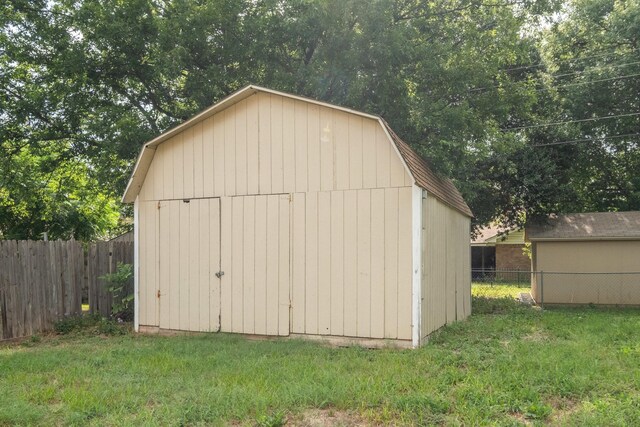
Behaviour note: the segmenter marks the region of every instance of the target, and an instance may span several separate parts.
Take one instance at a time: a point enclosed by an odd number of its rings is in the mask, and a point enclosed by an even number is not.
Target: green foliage
[[[133,265],[125,263],[118,263],[117,267],[115,272],[99,277],[104,280],[108,290],[112,295],[113,300],[111,313],[113,318],[129,321],[133,320],[133,315],[134,296],[132,288],[133,270]]]
[[[98,335],[108,335],[113,336],[127,334],[127,327],[114,320],[104,318],[98,314],[82,314],[84,315],[70,316],[65,317],[54,324],[54,331],[61,335],[77,334]]]
[[[281,0],[123,1],[18,0],[0,5],[0,211],[0,233],[3,237],[38,238],[46,230],[52,238],[92,239],[117,232],[125,223],[117,214],[132,215],[118,202],[141,144],[247,84],[254,83],[380,114],[440,172],[452,177],[471,206],[479,224],[496,218],[507,225],[544,217],[550,212],[640,209],[640,153],[637,136],[607,140],[603,137],[637,132],[637,117],[518,129],[527,126],[637,111],[638,78],[593,81],[637,73],[640,6],[635,2],[604,0],[489,2],[462,0],[419,2],[412,0]],[[589,138],[587,143],[538,146],[565,140]]]
[[[257,418],[256,423],[256,427],[281,427],[286,425],[286,417],[284,412],[280,411],[273,414],[263,415]]]

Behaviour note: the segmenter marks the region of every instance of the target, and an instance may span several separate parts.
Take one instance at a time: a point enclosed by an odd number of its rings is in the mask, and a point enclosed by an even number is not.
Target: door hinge
[[[224,271],[220,271],[216,273],[215,272],[216,277],[220,278],[225,274]]]
[[[160,209],[161,207],[161,203],[159,200],[157,204],[157,209]]]

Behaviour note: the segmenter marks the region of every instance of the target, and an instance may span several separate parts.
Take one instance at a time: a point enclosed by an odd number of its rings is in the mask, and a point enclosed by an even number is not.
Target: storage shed
[[[452,183],[435,175],[424,161],[378,117],[329,104],[250,85],[144,145],[122,201],[134,204],[136,253],[135,274],[135,330],[150,332],[159,330],[216,331],[279,336],[297,335],[343,342],[366,341],[366,345],[392,343],[399,346],[417,347],[430,333],[448,323],[466,318],[470,313],[470,258],[469,237],[471,212]]]
[[[570,214],[553,216],[545,223],[530,225],[526,228],[527,239],[531,241],[532,259],[532,267],[536,272],[532,285],[532,296],[538,301],[543,299],[544,303],[571,304],[640,305],[640,211],[631,212],[602,212]]]

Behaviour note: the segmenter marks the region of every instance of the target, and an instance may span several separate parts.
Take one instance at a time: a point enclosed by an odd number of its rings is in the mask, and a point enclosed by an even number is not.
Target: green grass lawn
[[[39,338],[0,347],[0,424],[79,425],[264,425],[330,423],[337,425],[362,424],[475,425],[480,424],[503,425],[538,424],[565,425],[640,425],[640,311],[584,308],[541,310],[515,305],[512,297],[520,288],[495,287],[494,296],[475,286],[474,315],[467,321],[449,326],[433,336],[429,344],[418,350],[369,350],[357,348],[332,348],[297,340],[249,341],[239,336],[221,334],[169,337],[125,335],[113,336],[85,332]]]

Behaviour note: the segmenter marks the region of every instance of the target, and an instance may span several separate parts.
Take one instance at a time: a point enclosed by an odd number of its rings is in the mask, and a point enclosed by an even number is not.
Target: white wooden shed
[[[248,86],[144,145],[122,201],[135,204],[135,328],[141,331],[177,330],[188,331],[231,332],[256,335],[302,336],[340,341],[360,341],[370,345],[390,343],[410,347],[418,346],[430,333],[448,323],[466,318],[470,313],[470,210],[453,184],[434,175],[425,161],[395,134],[380,117],[260,87]]]

